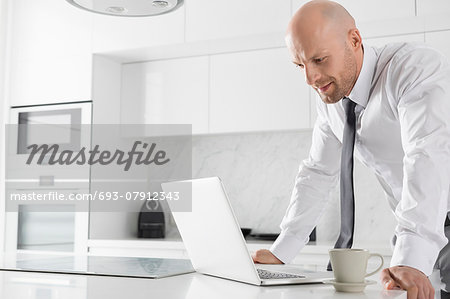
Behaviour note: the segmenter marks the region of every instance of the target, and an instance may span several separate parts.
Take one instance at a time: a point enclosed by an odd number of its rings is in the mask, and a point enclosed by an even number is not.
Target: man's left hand
[[[396,289],[402,289],[407,291],[407,299],[433,299],[435,292],[433,287],[430,281],[426,275],[422,272],[414,268],[406,266],[395,266],[388,268],[384,269],[381,273],[381,281],[385,289],[389,290]]]

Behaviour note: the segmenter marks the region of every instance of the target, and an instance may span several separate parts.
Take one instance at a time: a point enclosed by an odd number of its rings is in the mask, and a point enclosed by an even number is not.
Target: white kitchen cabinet
[[[10,207],[11,210],[6,211],[4,221],[7,228],[5,232],[5,252],[13,253],[20,249],[24,252],[72,252],[76,254],[85,254],[87,249],[88,229],[89,215],[87,211],[89,203],[71,202],[66,205],[60,205],[58,210],[65,209],[65,213],[55,212],[56,204],[47,208],[42,205],[26,203],[17,205],[17,210],[15,211]],[[47,189],[43,188],[27,189],[7,189],[5,193],[7,196],[15,193],[24,196],[32,196],[32,194],[39,194],[44,195],[50,192],[56,192],[67,198],[80,194],[88,194],[89,190],[85,184],[79,184],[80,189],[74,188],[72,183],[72,188],[61,188]],[[20,214],[22,214],[22,220],[20,220]],[[36,212],[39,208],[41,212]]]
[[[94,125],[103,124],[120,124],[120,111],[121,105],[120,101],[121,85],[121,76],[122,64],[110,59],[104,57],[100,55],[94,55],[93,60],[93,70],[92,99],[93,103],[92,122]]]
[[[426,43],[443,53],[450,61],[450,30],[446,31],[436,32],[431,32],[425,33],[425,39]]]
[[[122,65],[121,124],[192,124],[192,133],[197,134],[208,133],[208,56],[164,60]]]
[[[290,18],[290,1],[265,0],[251,0],[243,1],[235,0],[221,1],[199,0],[185,0],[186,18],[186,41],[224,39],[277,32],[283,33]]]
[[[420,16],[441,15],[446,15],[447,17],[450,12],[450,1],[446,0],[417,0],[417,15]]]
[[[11,105],[16,106],[90,100],[91,86],[92,14],[74,7],[62,0],[42,0],[38,1],[20,0],[13,0],[9,2],[11,6],[10,51],[9,96]]]
[[[354,17],[356,24],[363,37],[374,37],[400,35],[414,33],[423,32],[425,26],[423,20],[416,18],[416,9],[415,0],[400,0],[394,1],[386,0],[374,1],[346,0],[335,0],[339,3]],[[307,0],[292,0],[292,13],[294,14]],[[441,27],[447,23],[440,22],[433,27]]]
[[[94,20],[93,31],[93,53],[104,53],[114,51],[144,48],[172,44],[179,44],[184,42],[184,5],[175,11],[163,15],[147,17],[122,17],[102,15],[97,14],[93,16]]]
[[[361,32],[363,38],[370,38],[390,36],[390,37],[434,31],[450,30],[450,19],[448,15],[450,11],[450,2],[445,0],[404,0],[392,1],[388,0],[372,1],[346,0],[335,0],[344,6],[355,19],[356,25]],[[305,0],[292,0],[292,13],[295,13],[299,7],[309,1]]]
[[[388,0],[368,1],[352,0],[334,0],[344,6],[354,18],[357,24],[364,22],[377,21],[388,19],[399,19],[407,17],[415,17],[415,0],[398,0],[394,1]],[[293,14],[300,6],[309,1],[305,0],[292,0],[292,4]],[[422,0],[425,2],[429,0]],[[441,0],[443,3],[445,0]]]
[[[211,56],[210,77],[210,133],[239,132],[300,129],[309,127],[309,88],[306,84],[301,70],[295,67],[286,48],[273,49],[216,55]]]

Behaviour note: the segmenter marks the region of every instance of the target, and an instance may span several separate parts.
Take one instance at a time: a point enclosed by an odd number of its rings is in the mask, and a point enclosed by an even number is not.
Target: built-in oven
[[[15,154],[27,154],[31,152],[30,145],[35,144],[39,145],[46,144],[57,144],[60,150],[77,150],[88,141],[87,136],[83,136],[82,124],[91,124],[91,114],[92,106],[91,102],[82,102],[78,103],[17,107],[11,107],[10,124],[17,126],[17,142],[14,144],[16,148]]]
[[[14,107],[10,108],[10,121],[6,128],[6,209],[7,213],[6,218],[6,247],[7,251],[30,248],[34,250],[57,251],[79,251],[83,248],[79,243],[87,239],[88,207],[79,209],[80,204],[69,201],[64,205],[54,202],[45,203],[31,200],[12,202],[12,194],[18,198],[38,194],[62,194],[68,196],[72,194],[89,192],[90,167],[87,163],[82,165],[76,163],[61,165],[57,163],[51,164],[51,160],[66,151],[77,153],[83,148],[90,151],[92,102],[77,102],[75,103]],[[49,150],[45,155],[42,150],[31,160],[32,150],[43,146],[52,147],[57,150]]]

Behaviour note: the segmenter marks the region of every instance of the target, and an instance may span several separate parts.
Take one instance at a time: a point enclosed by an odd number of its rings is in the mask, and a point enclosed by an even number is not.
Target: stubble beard
[[[340,80],[334,77],[330,77],[331,81],[335,88],[333,92],[328,95],[320,93],[318,89],[316,91],[324,103],[329,104],[333,104],[339,101],[350,92],[354,85],[356,81],[357,66],[356,61],[352,54],[351,50],[347,46],[345,49],[344,63],[345,67],[343,71],[339,74]]]

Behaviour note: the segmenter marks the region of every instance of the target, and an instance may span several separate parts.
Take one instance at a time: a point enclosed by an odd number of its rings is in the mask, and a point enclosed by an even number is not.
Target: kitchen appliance
[[[82,124],[91,124],[91,112],[92,106],[91,102],[78,102],[76,103],[13,107],[12,106],[10,116],[10,125],[17,125],[17,138],[15,153],[19,155],[27,154],[31,151],[27,147],[32,144],[57,144],[60,150],[78,150],[84,145],[89,142],[90,134],[90,130],[86,132],[89,136],[86,135],[82,129]],[[46,129],[43,134],[40,129]]]
[[[280,265],[277,271],[270,271],[255,266],[249,253],[243,236],[221,181],[218,177],[163,183],[162,188],[166,194],[179,193],[178,201],[167,200],[189,256],[196,272],[256,285],[271,285],[320,283],[326,278],[332,278],[334,274],[325,271],[321,272],[303,271],[284,265]],[[177,211],[177,202],[192,200],[192,211],[188,212]]]
[[[6,127],[6,199],[13,195],[29,198],[35,196],[48,196],[52,194],[57,194],[65,198],[79,194],[88,194],[90,182],[90,166],[86,164],[49,164],[53,152],[38,154],[32,160],[29,146],[56,145],[55,158],[65,150],[75,153],[83,148],[90,149],[91,131],[91,119],[92,101],[58,104],[23,106],[15,106],[10,109],[10,118],[9,123]],[[6,200],[6,208],[9,213],[6,219],[8,230],[5,236],[6,249],[12,251],[17,249],[26,250],[60,251],[83,252],[85,248],[84,240],[87,240],[89,201],[53,200],[49,205],[49,200],[38,201],[34,200],[26,201]],[[26,163],[30,159],[32,163]]]
[[[250,235],[252,229],[250,228],[241,228],[241,231],[245,239],[246,238]]]
[[[145,201],[141,208],[138,219],[138,238],[165,238],[165,216],[163,211],[161,205],[158,200],[149,199]]]

